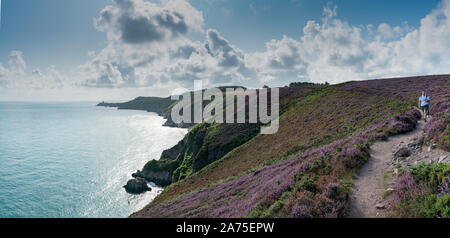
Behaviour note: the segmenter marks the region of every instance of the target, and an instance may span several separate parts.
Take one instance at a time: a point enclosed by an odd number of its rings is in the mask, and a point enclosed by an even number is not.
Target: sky
[[[339,83],[346,81],[390,77],[449,73],[450,65],[450,0],[333,0],[125,0],[0,0],[1,9],[0,34],[0,101],[96,101],[126,100],[139,96],[168,96],[172,90],[182,87],[192,89],[194,80],[202,80],[205,87],[228,85],[241,85],[249,87],[281,86],[300,81]]]

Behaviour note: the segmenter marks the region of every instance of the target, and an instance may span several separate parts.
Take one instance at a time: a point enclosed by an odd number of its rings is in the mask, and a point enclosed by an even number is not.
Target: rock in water
[[[385,209],[385,205],[380,203],[381,204],[376,204],[376,209],[383,210],[381,209]]]
[[[152,188],[148,187],[146,180],[138,177],[139,178],[130,179],[124,187],[127,192],[133,194],[140,194],[149,191],[151,191],[151,189]]]

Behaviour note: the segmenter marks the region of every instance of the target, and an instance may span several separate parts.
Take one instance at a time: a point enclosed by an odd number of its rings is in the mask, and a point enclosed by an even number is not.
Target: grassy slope
[[[357,155],[352,155],[352,146],[342,156],[342,148],[346,143],[336,147],[334,151],[326,156],[320,156],[319,165],[309,166],[317,169],[309,170],[299,173],[298,169],[301,163],[308,162],[308,156],[295,157],[294,155],[356,134],[366,128],[379,124],[378,133],[387,132],[383,124],[389,117],[406,111],[414,102],[413,97],[421,89],[413,86],[404,84],[398,80],[391,80],[384,83],[353,83],[326,88],[298,101],[285,99],[291,103],[284,103],[285,111],[282,115],[280,129],[276,135],[260,135],[199,172],[169,187],[142,211],[134,216],[289,216],[309,215],[316,216],[331,216],[333,211],[321,214],[310,207],[321,208],[331,206],[331,210],[340,206],[336,201],[345,202],[342,183],[359,166],[358,162],[352,166],[352,159],[362,159],[367,156],[364,147],[359,145]],[[274,178],[286,172],[290,176],[282,175],[275,183],[284,188],[281,195],[276,193],[275,197],[250,198],[243,191],[256,188],[255,194],[274,184],[254,184],[254,180],[262,179],[262,175]],[[236,207],[249,201],[257,205],[244,207],[245,213],[226,210],[238,195]],[[236,194],[214,196],[232,184]],[[189,203],[194,197],[198,200],[185,206],[176,207],[172,204]],[[387,94],[392,86],[396,87],[401,93]],[[426,84],[435,83],[432,78],[419,81]],[[313,200],[323,201],[328,204],[311,204]],[[255,172],[259,178],[252,178],[250,170]],[[213,207],[204,205],[212,202],[212,198],[216,203]],[[444,82],[444,93],[446,80],[437,80],[437,84]],[[201,196],[205,191],[215,195]],[[342,215],[342,210],[333,212]],[[267,193],[273,192],[273,186]],[[258,169],[269,164],[273,165]]]
[[[233,149],[238,147],[256,136],[259,132],[260,128],[260,124],[242,124],[238,123],[226,124],[208,124],[204,122],[194,126],[180,143],[172,148],[163,152],[160,159],[149,161],[144,167],[141,176],[160,185],[165,186],[183,179],[200,170],[206,166],[221,158]],[[320,86],[305,86],[301,88],[283,88],[280,90],[281,104],[280,110],[283,112],[295,100],[308,94],[308,93],[321,88]],[[161,173],[168,173],[164,179],[155,176]]]

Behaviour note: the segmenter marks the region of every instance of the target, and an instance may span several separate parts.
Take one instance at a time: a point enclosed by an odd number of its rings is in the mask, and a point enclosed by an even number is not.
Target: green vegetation
[[[291,99],[291,94],[281,99],[283,111],[280,117],[280,129],[276,135],[258,135],[241,146],[234,148],[219,160],[193,173],[188,177],[169,187],[152,202],[151,206],[165,203],[187,195],[206,187],[207,188],[239,177],[257,170],[311,150],[358,133],[378,123],[382,123],[400,111],[405,113],[410,107],[409,103],[396,99],[390,99],[360,92],[352,92],[341,89],[342,85],[318,88],[313,91],[309,91],[295,100]],[[341,152],[350,153],[344,146],[337,148],[333,155],[312,162],[310,172],[303,177],[298,177],[294,187],[298,189],[293,191],[291,196],[288,200],[288,205],[279,211],[287,217],[294,205],[300,201],[296,198],[307,197],[306,205],[317,199],[329,183],[336,182],[331,178],[337,175],[342,179],[337,182],[342,185],[339,189],[345,198],[350,192],[351,177],[358,172],[358,168],[363,165],[369,156],[368,148],[365,143],[360,144],[356,143],[351,147],[358,151],[356,155],[343,156],[336,158],[335,156]],[[278,199],[265,205],[260,204],[259,208],[267,212]],[[379,132],[382,133],[388,126],[382,126]],[[253,216],[261,212],[252,212]],[[334,206],[330,202],[327,206]],[[305,89],[299,86],[298,90]]]
[[[390,207],[391,212],[391,216],[398,217],[413,217],[434,218],[439,217],[450,218],[450,189],[449,185],[450,181],[450,165],[442,163],[420,163],[419,165],[411,168],[400,177],[397,181]]]
[[[361,82],[354,82],[331,86],[300,83],[292,84],[290,88],[280,88],[280,128],[276,135],[258,135],[258,127],[250,128],[248,124],[241,128],[225,124],[199,125],[191,130],[177,159],[178,165],[175,176],[178,181],[169,186],[150,204],[141,212],[133,215],[139,217],[299,217],[346,217],[349,200],[352,189],[352,180],[369,157],[369,146],[376,141],[385,139],[389,136],[408,132],[414,129],[420,116],[416,110],[411,110],[416,103],[416,96],[418,89],[430,84],[437,85],[432,93],[436,96],[434,112],[443,113],[448,109],[445,99],[448,92],[448,78],[437,79],[431,77],[418,80],[405,79],[376,80]],[[399,217],[408,216],[445,217],[448,212],[448,181],[442,168],[421,168],[416,171],[411,168],[411,179],[404,190],[397,187],[389,197],[397,195],[399,191],[405,191],[398,203],[400,208],[393,209]],[[439,142],[438,146],[445,149],[449,128],[447,119],[439,114],[433,118],[437,123],[429,123],[429,140]],[[407,198],[407,196],[417,190],[417,196]],[[387,174],[383,180],[389,179]]]
[[[327,82],[323,83],[324,84],[319,83],[305,82],[292,82],[294,83],[290,83],[289,87],[296,87],[313,86],[328,86],[331,85]]]
[[[171,173],[177,168],[177,164],[176,161],[163,161],[151,160],[144,166],[143,170],[146,171],[151,171],[158,172],[169,171],[169,173]]]

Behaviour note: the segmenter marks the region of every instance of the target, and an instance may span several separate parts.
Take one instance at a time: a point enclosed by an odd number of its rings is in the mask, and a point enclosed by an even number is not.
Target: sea
[[[22,102],[0,102],[0,218],[124,218],[143,208],[155,198],[164,189],[149,182],[152,191],[139,195],[127,194],[123,188],[133,172],[141,168],[150,160],[159,158],[163,150],[176,145],[187,133],[186,129],[163,127],[165,119],[156,114],[143,111],[127,110],[99,107],[93,102],[36,103]]]

